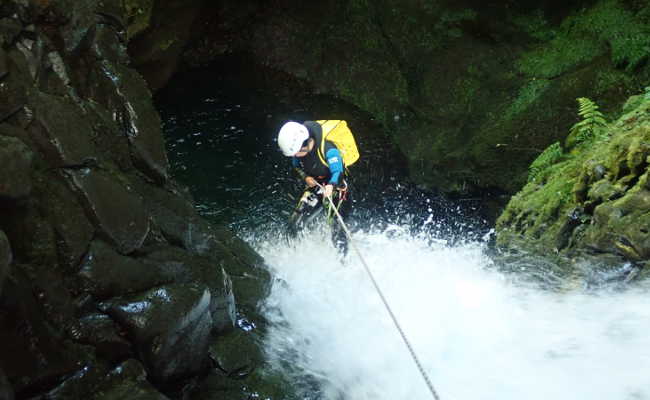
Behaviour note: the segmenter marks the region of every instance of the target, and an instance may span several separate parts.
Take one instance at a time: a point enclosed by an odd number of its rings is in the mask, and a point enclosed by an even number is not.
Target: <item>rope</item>
[[[431,394],[435,400],[440,400],[440,399],[432,383],[419,360],[411,344],[407,338],[397,319],[389,305],[385,297],[364,258],[352,239],[350,232],[343,220],[337,208],[332,200],[331,196],[326,196],[330,204],[330,209],[333,209],[337,217],[339,223],[344,231],[349,242],[361,261],[369,277],[379,296],[390,316],[401,337],[409,351],[412,357]],[[319,184],[319,185],[324,191],[324,187]]]

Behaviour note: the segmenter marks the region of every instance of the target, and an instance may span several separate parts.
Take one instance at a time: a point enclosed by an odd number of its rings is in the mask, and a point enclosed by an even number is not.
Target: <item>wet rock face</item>
[[[144,208],[142,200],[129,185],[119,181],[115,178],[91,168],[70,171],[66,174],[73,187],[79,194],[85,206],[95,224],[120,253],[127,254],[132,252],[141,246],[149,232],[149,220]]]
[[[23,398],[166,399],[165,391],[181,390],[186,380],[213,368],[209,347],[214,340],[233,330],[240,311],[261,326],[255,307],[268,286],[269,277],[258,254],[224,228],[211,226],[197,215],[188,196],[170,179],[159,117],[152,104],[148,85],[132,67],[126,50],[129,15],[122,0],[60,0],[40,1],[2,0],[0,8],[0,230],[0,399]],[[242,344],[242,357],[253,350]]]
[[[159,287],[140,294],[110,301],[101,304],[101,309],[119,323],[127,332],[134,344],[137,352],[146,365],[152,379],[161,382],[169,381],[198,372],[206,367],[208,342],[212,326],[212,321],[209,308],[211,297],[209,290],[197,285],[185,285],[181,284]]]
[[[497,222],[497,243],[505,248],[522,247],[548,253],[549,248],[560,254],[570,257],[595,254],[609,261],[616,258],[618,265],[627,262],[647,271],[650,264],[650,178],[648,168],[650,156],[650,95],[632,96],[625,108],[626,113],[608,125],[603,137],[591,139],[581,143],[568,154],[554,164],[546,166],[539,179],[532,180],[512,199]]]
[[[0,197],[15,199],[19,199],[25,197],[31,192],[32,186],[30,174],[33,154],[29,148],[17,138],[7,137],[0,136],[0,163],[3,167],[0,173]]]

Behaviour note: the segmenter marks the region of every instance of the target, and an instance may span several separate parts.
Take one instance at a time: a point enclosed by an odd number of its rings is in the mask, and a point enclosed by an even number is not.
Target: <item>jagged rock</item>
[[[176,71],[180,57],[191,34],[196,32],[196,21],[206,0],[166,0],[165,7],[151,6],[158,1],[148,0],[134,2],[142,9],[149,10],[149,13],[140,13],[134,17],[129,25],[129,52],[136,68],[146,77],[148,84],[153,92],[164,86]],[[143,30],[143,25],[148,25],[151,23],[150,29]],[[153,8],[154,14],[150,14]]]
[[[100,171],[86,168],[79,170],[65,171],[74,187],[80,194],[86,211],[94,220],[95,224],[110,242],[114,244],[120,253],[127,254],[137,249],[141,246],[149,231],[149,220],[142,204],[142,200],[127,183],[120,182],[114,177]]]
[[[124,399],[147,400],[168,400],[168,398],[156,390],[146,379],[146,373],[141,363],[133,358],[111,369],[99,364],[92,364],[86,365],[54,389],[48,392],[44,398],[51,400],[85,399],[94,400],[111,400]]]
[[[183,197],[164,190],[151,187],[139,187],[155,225],[159,227],[169,241],[182,247],[193,253],[206,256],[217,262],[218,266],[223,267],[231,278],[238,305],[248,313],[254,314],[258,304],[258,299],[265,296],[269,289],[270,275],[261,258],[250,246],[224,228],[214,227],[198,216],[195,211]]]
[[[25,394],[39,388],[47,387],[63,380],[78,369],[80,365],[90,362],[93,352],[92,348],[71,342],[67,336],[68,324],[61,324],[61,319],[68,319],[71,313],[71,305],[66,298],[65,290],[61,286],[62,279],[55,279],[42,270],[34,273],[32,266],[14,264],[12,268],[12,280],[7,280],[0,298],[0,325],[2,333],[0,344],[0,351],[3,366],[8,379],[12,382],[17,398],[24,398]]]
[[[211,295],[208,289],[199,285],[185,284],[177,284],[158,287],[142,294],[111,300],[101,304],[101,309],[112,317],[128,334],[140,358],[144,363],[151,378],[161,382],[189,375],[197,372],[206,367],[208,342],[212,325],[210,306]]]
[[[118,64],[102,63],[101,68],[103,73],[104,85],[111,87],[114,92],[110,98],[99,99],[109,110],[113,110],[116,104],[120,104],[121,108],[115,110],[118,114],[124,133],[128,139],[131,146],[134,165],[151,178],[160,183],[168,180],[168,162],[160,128],[161,122],[158,114],[151,103],[151,95],[142,77],[135,71]]]
[[[0,229],[0,296],[2,293],[2,289],[4,282],[6,276],[8,275],[10,266],[13,258],[10,245],[7,237],[5,233]]]
[[[5,76],[0,83],[0,124],[23,108],[27,102],[27,98],[26,91],[27,85],[24,78],[27,69],[27,65],[23,56],[17,50],[13,49],[7,51],[7,60],[6,64],[7,71]]]
[[[172,282],[171,278],[163,273],[157,265],[147,265],[133,258],[119,254],[112,249],[109,245],[100,240],[94,240],[91,245],[81,264],[79,275],[82,279],[84,291],[88,292],[95,298],[101,300],[144,291],[163,284]]]
[[[31,178],[33,154],[29,148],[19,139],[11,137],[0,136],[0,164],[2,167],[0,170],[0,198],[18,199],[28,196],[32,189],[32,180]]]
[[[93,133],[92,127],[85,116],[83,111],[74,103],[70,100],[40,92],[31,93],[29,101],[34,109],[35,119],[41,124],[37,127],[31,128],[35,131],[32,137],[38,138],[38,143],[48,162],[54,167],[81,166],[88,160],[97,159],[97,153],[90,139]]]
[[[9,208],[7,213],[2,216],[3,228],[8,237],[11,239],[13,253],[15,262],[30,263],[37,265],[50,265],[53,269],[57,264],[56,234],[51,224],[44,216],[38,206],[38,202],[31,196]],[[25,240],[22,238],[30,238],[30,240]]]
[[[96,24],[96,17],[97,1],[88,1],[80,2],[73,0],[57,0],[56,4],[62,16],[66,21],[61,30],[61,36],[63,40],[65,51],[69,53],[79,52],[79,48],[84,41],[93,42],[87,38],[92,34]]]
[[[634,261],[647,260],[650,256],[650,216],[648,212],[650,208],[650,191],[644,190],[639,190],[628,194],[622,198],[602,204],[595,208],[593,222],[585,231],[584,241],[586,245],[604,251],[623,255],[629,260]]]
[[[124,29],[120,26],[122,22],[116,15],[112,17],[105,17],[109,19],[110,25],[97,25],[94,44],[92,48],[97,58],[103,60],[109,60],[110,62],[122,64],[128,64],[129,60],[126,51],[126,46],[120,41],[116,41],[115,37]]]
[[[131,343],[126,340],[116,324],[110,317],[104,314],[97,313],[93,313],[80,318],[78,327],[74,328],[73,335],[75,341],[84,344],[93,346],[96,350],[98,356],[115,363],[125,360],[133,355],[131,347]]]
[[[94,400],[110,400],[119,399],[148,400],[168,400],[168,397],[157,391],[146,379],[146,373],[141,363],[135,360],[130,360],[114,369],[108,376],[110,383],[104,392],[97,393],[91,398]]]
[[[263,357],[260,350],[251,334],[240,329],[236,329],[225,335],[220,335],[210,347],[210,354],[217,364],[218,368],[224,371],[229,377],[242,377],[247,375],[262,363]]]
[[[173,277],[175,282],[193,283],[205,283],[211,291],[211,300],[210,309],[213,322],[213,333],[219,333],[233,328],[236,321],[236,309],[235,298],[230,277],[218,264],[208,258],[191,254],[179,248],[169,247],[161,247],[148,252],[145,257],[141,258],[142,262],[152,269],[162,271],[161,275]]]
[[[0,5],[0,165],[0,207],[0,357],[6,380],[0,375],[0,398],[8,397],[62,399],[167,399],[148,382],[159,384],[186,377],[210,367],[208,345],[214,334],[231,330],[237,317],[229,269],[237,272],[239,281],[251,280],[264,289],[269,279],[259,256],[225,229],[213,229],[193,211],[190,198],[172,195],[173,204],[160,209],[179,207],[180,212],[162,211],[151,226],[150,204],[144,205],[143,193],[161,184],[174,190],[168,179],[168,166],[159,119],[144,81],[134,69],[125,50],[127,22],[121,0],[53,0],[47,1],[1,0]],[[243,307],[252,309],[264,292],[244,294]],[[140,361],[131,360],[113,369],[114,364],[136,356]],[[167,253],[179,256],[166,260]]]
[[[71,272],[77,272],[82,257],[87,251],[90,243],[95,233],[95,229],[89,221],[81,204],[61,174],[57,171],[47,172],[44,178],[40,178],[41,195],[49,200],[43,205],[42,210],[45,219],[50,223],[57,239],[56,244],[59,264]]]
[[[226,400],[255,399],[280,399],[291,398],[291,389],[295,383],[290,381],[285,377],[281,376],[277,373],[256,369],[251,374],[241,377],[236,374],[232,377],[221,371],[213,371],[193,390],[188,395],[188,400],[211,400],[215,399]]]

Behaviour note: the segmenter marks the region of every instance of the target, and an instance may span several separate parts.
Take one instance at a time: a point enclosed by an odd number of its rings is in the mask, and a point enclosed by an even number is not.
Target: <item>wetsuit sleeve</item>
[[[326,155],[326,159],[328,164],[331,175],[331,177],[328,183],[330,184],[337,185],[339,182],[340,177],[344,170],[344,167],[340,151],[336,148],[332,148],[327,151]]]

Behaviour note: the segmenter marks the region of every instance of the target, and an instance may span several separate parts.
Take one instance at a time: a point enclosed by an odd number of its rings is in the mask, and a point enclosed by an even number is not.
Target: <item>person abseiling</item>
[[[344,120],[321,120],[319,121],[306,121],[302,123],[291,121],[284,124],[281,128],[278,135],[278,145],[285,156],[292,157],[292,163],[298,173],[305,182],[308,188],[322,187],[322,191],[317,191],[322,200],[333,198],[334,204],[327,206],[334,206],[344,219],[350,210],[350,192],[346,179],[346,169],[360,157],[353,137]],[[333,238],[335,246],[345,254],[347,250],[347,241],[343,231],[336,222],[333,228]]]

